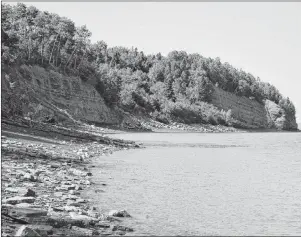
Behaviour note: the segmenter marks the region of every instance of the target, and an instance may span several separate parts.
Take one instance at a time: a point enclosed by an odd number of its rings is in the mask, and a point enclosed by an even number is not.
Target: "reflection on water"
[[[301,133],[269,133],[207,134],[186,133],[176,134],[135,133],[114,135],[121,138],[143,142],[147,148],[127,151],[117,152],[112,155],[100,158],[98,166],[94,172],[94,181],[100,184],[105,182],[109,185],[101,188],[105,193],[96,193],[91,189],[86,195],[93,198],[95,204],[104,210],[119,209],[125,209],[134,216],[124,222],[135,229],[134,235],[301,235]],[[97,174],[99,168],[103,171]]]

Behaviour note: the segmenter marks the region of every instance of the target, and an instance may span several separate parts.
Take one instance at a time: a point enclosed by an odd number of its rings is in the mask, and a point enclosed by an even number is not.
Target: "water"
[[[135,228],[133,235],[301,235],[301,133],[244,133],[222,134],[174,133],[134,133],[132,134],[117,134],[116,137],[143,142],[148,148],[142,149],[117,152],[109,156],[100,158],[98,165],[94,172],[94,180],[105,193],[96,193],[93,189],[85,194],[93,199],[96,205],[104,210],[125,209],[134,217],[125,220],[123,224]],[[100,186],[106,182],[109,186]],[[96,173],[100,167],[102,172]]]

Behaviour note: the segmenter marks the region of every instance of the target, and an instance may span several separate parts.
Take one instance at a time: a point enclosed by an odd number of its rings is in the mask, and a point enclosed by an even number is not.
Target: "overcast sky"
[[[297,112],[297,121],[301,123],[301,32],[301,3],[287,3],[283,2],[269,3],[242,2],[238,3],[206,2],[153,3],[149,2],[108,3],[78,2],[37,2],[25,4],[35,6],[41,10],[46,10],[70,18],[78,25],[86,25],[92,33],[92,41],[103,40],[110,46],[124,46],[129,47],[133,46],[147,53],[155,53],[160,52],[164,55],[173,50],[184,50],[190,53],[198,53],[207,57],[220,57],[222,62],[228,62],[234,66],[247,71],[267,82],[274,84],[284,96],[288,96],[295,104]]]

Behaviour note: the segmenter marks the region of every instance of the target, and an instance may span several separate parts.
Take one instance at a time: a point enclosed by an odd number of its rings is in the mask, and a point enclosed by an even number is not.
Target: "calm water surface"
[[[134,235],[301,235],[301,133],[257,133],[209,134],[187,133],[130,133],[113,135],[115,137],[143,142],[147,148],[127,151],[117,152],[109,156],[101,157],[94,171],[94,180],[104,192],[99,194],[92,190],[85,194],[93,199],[96,205],[104,211],[115,209],[125,209],[134,217],[125,220],[123,224],[135,228]],[[101,186],[102,182],[109,185]],[[96,172],[101,169],[101,173]]]

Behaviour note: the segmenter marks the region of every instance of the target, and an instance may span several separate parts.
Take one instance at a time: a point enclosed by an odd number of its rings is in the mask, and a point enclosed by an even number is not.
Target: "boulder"
[[[120,217],[131,217],[129,213],[127,211],[123,210],[113,210],[108,213],[109,216]]]
[[[34,182],[37,181],[37,177],[36,177],[33,175],[29,173],[25,173],[23,177],[23,180],[26,180]]]

